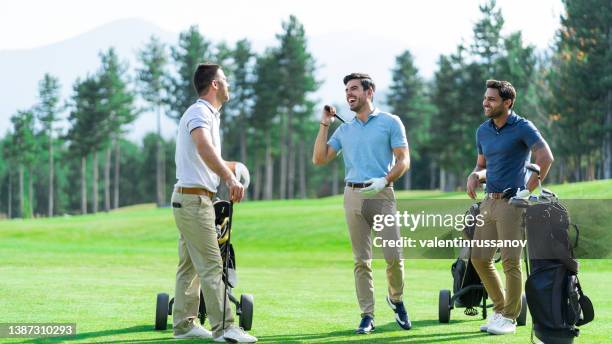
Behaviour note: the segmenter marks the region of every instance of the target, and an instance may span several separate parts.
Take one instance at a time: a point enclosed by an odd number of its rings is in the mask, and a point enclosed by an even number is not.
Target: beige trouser
[[[513,320],[517,318],[521,309],[522,281],[520,258],[522,247],[510,248],[504,247],[500,248],[502,264],[506,280],[506,293],[504,294],[500,277],[493,261],[496,248],[488,248],[475,247],[472,251],[472,262],[485,287],[487,292],[493,303],[494,311],[500,313],[505,317]],[[484,225],[476,228],[474,240],[522,240],[522,209],[509,205],[506,199],[493,199],[487,198],[481,204],[479,213],[483,215]]]
[[[377,214],[396,214],[396,207],[394,193],[390,186],[373,196],[367,196],[361,193],[356,189],[345,187],[344,198],[345,217],[348,225],[354,259],[354,271],[357,299],[363,316],[368,315],[374,318],[374,290],[372,272],[372,232],[373,216]],[[388,295],[393,302],[402,301],[404,283],[403,279],[404,275],[403,262],[400,248],[384,248],[383,252],[387,265],[386,272],[388,284]],[[374,235],[380,236],[385,240],[396,240],[400,238],[399,226],[385,228]]]
[[[173,314],[173,327],[175,335],[183,334],[189,331],[194,325],[198,312],[200,286],[203,292],[206,310],[214,338],[223,334],[222,328],[224,295],[224,284],[222,280],[222,262],[214,223],[215,215],[211,199],[206,196],[191,195],[174,192],[172,196],[172,202],[181,204],[180,208],[174,207],[173,211],[176,224],[180,233],[178,245],[179,257],[179,262],[177,270]],[[225,325],[226,329],[232,325],[234,320],[230,307],[230,302],[226,299]]]

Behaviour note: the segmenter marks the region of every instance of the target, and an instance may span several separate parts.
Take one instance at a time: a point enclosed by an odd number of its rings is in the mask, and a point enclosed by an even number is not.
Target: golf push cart
[[[226,286],[225,291],[229,300],[236,306],[236,313],[239,318],[239,326],[247,331],[252,328],[254,301],[252,294],[242,294],[239,300],[233,295],[231,291],[237,284],[236,263],[234,249],[230,242],[232,221],[233,203],[222,200],[218,200],[213,203],[215,214],[215,223],[217,234],[217,238],[223,262],[223,280]],[[168,315],[172,315],[174,298],[170,299],[168,293],[161,293],[157,294],[155,325],[155,330],[167,330]],[[207,316],[205,303],[202,290],[200,288],[200,301],[198,315],[201,324],[204,324]]]

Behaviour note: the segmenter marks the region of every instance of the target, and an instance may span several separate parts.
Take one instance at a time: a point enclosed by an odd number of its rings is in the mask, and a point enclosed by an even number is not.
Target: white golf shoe
[[[213,339],[216,342],[243,343],[253,343],[257,342],[257,338],[247,333],[239,327],[232,327],[224,331],[223,335]]]
[[[191,329],[187,332],[188,333],[178,335],[174,335],[174,338],[179,339],[190,339],[197,338],[208,339],[212,338],[212,333],[208,330],[200,326],[196,325]]]
[[[514,320],[500,316],[498,319],[488,326],[487,332],[491,334],[497,335],[501,335],[515,333],[516,329],[516,323]]]
[[[501,314],[496,312],[493,312],[492,316],[487,319],[487,323],[480,326],[480,331],[483,332],[487,332],[489,326],[501,316]]]

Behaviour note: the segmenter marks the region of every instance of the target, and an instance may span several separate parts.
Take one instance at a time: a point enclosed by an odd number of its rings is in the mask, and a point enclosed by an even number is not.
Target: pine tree
[[[148,109],[153,110],[156,115],[157,126],[156,161],[156,199],[158,207],[165,205],[165,157],[162,146],[163,144],[163,139],[161,135],[161,114],[163,107],[164,90],[165,90],[163,82],[167,74],[166,68],[168,60],[164,46],[157,37],[152,36],[149,42],[139,54],[139,59],[142,65],[137,71],[140,92],[149,105]]]
[[[106,53],[100,53],[101,65],[98,75],[100,87],[100,109],[103,119],[103,129],[101,142],[106,146],[105,173],[105,210],[109,211],[111,207],[110,202],[110,183],[111,147],[114,147],[115,153],[115,163],[114,167],[113,200],[112,208],[119,208],[120,200],[119,189],[120,171],[120,147],[118,142],[122,135],[124,126],[133,122],[136,118],[138,114],[133,104],[135,96],[129,86],[129,80],[126,76],[128,67],[126,62],[120,62],[114,48],[109,48]]]
[[[50,218],[54,213],[54,173],[55,169],[54,162],[54,153],[53,149],[54,143],[54,124],[58,119],[59,114],[62,110],[60,103],[60,96],[61,86],[57,78],[49,74],[45,74],[43,79],[39,83],[39,97],[40,101],[35,110],[39,121],[43,124],[45,132],[48,138],[48,173],[49,177],[48,186],[48,209],[47,213]]]
[[[188,30],[180,34],[179,38],[178,47],[171,46],[172,65],[176,66],[177,71],[176,75],[168,77],[167,82],[168,93],[165,102],[168,106],[169,111],[167,115],[178,123],[184,111],[193,104],[197,97],[193,84],[193,75],[198,64],[212,60],[213,57],[211,43],[202,36],[197,26],[191,26]]]
[[[35,119],[32,110],[19,111],[10,118],[13,125],[12,145],[14,150],[17,154],[16,159],[19,171],[19,186],[20,214],[22,218],[29,217],[33,217],[33,193],[32,166],[35,160],[38,147],[36,144],[34,124]],[[27,169],[28,175],[28,196],[27,203],[24,195],[24,169]]]

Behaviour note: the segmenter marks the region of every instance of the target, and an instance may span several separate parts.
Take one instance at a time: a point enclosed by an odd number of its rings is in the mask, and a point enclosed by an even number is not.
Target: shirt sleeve
[[[188,115],[191,117],[187,119],[187,126],[189,133],[198,128],[202,128],[206,130],[210,130],[212,126],[212,122],[211,115],[205,112],[198,111]]]
[[[476,132],[476,141],[477,151],[479,155],[482,155],[483,153],[482,147],[480,141],[480,137],[479,133],[480,131],[480,127]]]
[[[526,123],[522,126],[521,131],[521,138],[528,148],[530,148],[535,144],[539,142],[544,141],[539,131],[531,121],[526,120]]]
[[[390,138],[391,148],[408,147],[408,143],[406,135],[405,128],[399,117],[395,116],[394,115],[391,127],[391,136]]]
[[[341,130],[342,126],[339,126],[334,132],[331,137],[328,141],[327,144],[337,152],[338,152],[342,149],[341,136]]]

